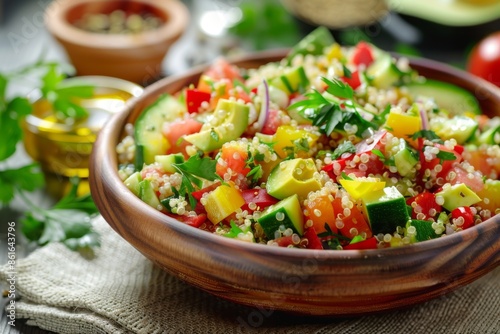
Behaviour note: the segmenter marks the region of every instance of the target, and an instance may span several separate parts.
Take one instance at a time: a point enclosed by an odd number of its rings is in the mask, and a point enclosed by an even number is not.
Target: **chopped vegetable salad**
[[[500,117],[490,118],[482,114],[474,94],[449,83],[423,78],[409,64],[405,58],[396,58],[366,42],[348,48],[335,42],[327,29],[320,27],[305,38],[282,60],[253,69],[241,69],[220,58],[200,76],[199,81],[173,95],[165,94],[143,111],[135,123],[127,125],[127,135],[116,148],[121,162],[119,174],[130,190],[153,208],[186,224],[224,237],[273,246],[316,249],[371,249],[397,247],[442,237],[473,227],[500,212]]]

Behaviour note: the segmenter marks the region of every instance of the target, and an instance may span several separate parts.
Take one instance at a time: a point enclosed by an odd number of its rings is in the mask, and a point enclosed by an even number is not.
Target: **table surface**
[[[22,0],[12,1],[0,1],[0,72],[12,70],[33,62],[45,51],[47,59],[63,62],[68,62],[63,50],[50,36],[43,26],[42,18],[45,8],[51,0],[39,1]],[[409,42],[414,34],[424,34],[424,38],[418,44],[420,52],[426,57],[453,64],[464,65],[466,58],[466,46],[459,43],[449,43],[436,47],[436,43],[428,43],[425,29],[432,29],[432,25],[416,26],[420,22],[411,18],[404,20],[399,16],[393,13],[376,27],[381,28],[380,33],[372,34],[374,43],[386,49],[391,50],[397,42]],[[207,62],[216,57],[220,52],[221,40],[201,40],[196,20],[192,20],[189,28],[185,35],[173,46],[163,63],[163,74],[168,75],[182,72],[190,68],[194,64]],[[0,208],[0,263],[5,263],[7,259],[6,233],[8,221],[17,221],[22,210],[22,203],[14,201],[9,208]],[[16,319],[16,328],[8,325],[8,320],[3,311],[0,321],[0,333],[48,333],[35,327],[28,326],[20,319]],[[500,20],[473,29],[476,34],[470,42],[476,41],[490,31],[500,29]],[[25,162],[28,158],[20,146],[18,152],[8,162],[16,164]],[[42,204],[48,200],[42,191],[34,194],[34,201]],[[24,244],[18,244],[17,253],[18,258],[25,256],[29,251]],[[200,0],[185,1],[193,15],[193,9]],[[443,34],[455,31],[455,35],[463,34],[460,27],[455,30],[444,27]],[[30,85],[15,88],[22,93],[29,93]],[[204,43],[204,51],[202,58],[197,50],[200,43]],[[302,29],[305,34],[309,26],[301,24]],[[371,32],[365,26],[363,32]],[[218,46],[207,49],[207,45]]]

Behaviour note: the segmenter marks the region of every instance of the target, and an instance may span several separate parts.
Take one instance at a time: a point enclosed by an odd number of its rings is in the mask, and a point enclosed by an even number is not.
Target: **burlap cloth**
[[[325,318],[301,317],[242,306],[217,298],[188,285],[157,268],[113,231],[101,217],[94,221],[95,227],[102,235],[102,245],[92,260],[66,249],[63,245],[53,244],[35,251],[28,257],[18,261],[16,289],[22,297],[16,304],[16,318],[28,318],[28,324],[59,333],[235,333],[239,332],[280,333],[489,333],[500,333],[500,268],[471,284],[447,295],[412,308],[376,315],[352,318]],[[1,268],[0,277],[4,282],[6,268]]]

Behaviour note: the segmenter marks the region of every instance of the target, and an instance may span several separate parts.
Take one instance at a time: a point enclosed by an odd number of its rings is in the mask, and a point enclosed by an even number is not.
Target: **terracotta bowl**
[[[131,100],[125,111],[113,117],[101,131],[94,147],[90,172],[90,184],[93,198],[106,221],[128,242],[163,269],[185,281],[212,294],[238,303],[280,310],[300,314],[337,316],[366,314],[404,307],[438,297],[473,281],[500,265],[500,214],[476,226],[456,234],[403,247],[377,250],[316,250],[280,248],[242,242],[219,236],[185,225],[153,209],[132,194],[119,179],[117,172],[118,165],[115,148],[124,134],[124,124],[134,121],[145,107],[150,104],[162,93],[172,93],[197,80],[202,69],[198,68],[184,75],[164,79],[149,87],[141,97]],[[482,80],[442,64],[427,60],[412,60],[410,64],[422,74],[429,77],[454,83],[476,93],[484,110],[491,115],[500,115],[500,89]],[[283,58],[284,52],[267,52],[235,62],[240,66],[251,67]]]
[[[159,77],[162,67],[162,61],[170,47],[184,32],[189,20],[188,10],[184,4],[177,0],[58,0],[51,3],[47,9],[45,16],[45,23],[48,30],[63,47],[77,71],[77,75],[101,75],[121,78],[144,85]],[[164,22],[156,29],[131,34],[123,34],[119,33],[109,34],[90,32],[76,27],[75,23],[87,14],[109,14],[119,8],[128,14],[145,12],[155,16]]]

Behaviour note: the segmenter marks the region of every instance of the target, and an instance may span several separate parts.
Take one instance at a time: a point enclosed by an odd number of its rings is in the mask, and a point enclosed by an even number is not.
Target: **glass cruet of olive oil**
[[[82,76],[64,80],[68,85],[76,83],[94,86],[93,95],[89,98],[80,98],[74,101],[88,111],[88,117],[74,121],[62,121],[56,117],[50,102],[42,98],[40,92],[36,91],[29,96],[33,106],[33,113],[27,116],[23,125],[24,129],[24,144],[26,151],[34,160],[39,162],[46,176],[47,185],[50,189],[51,183],[60,188],[58,184],[70,177],[76,176],[84,180],[88,177],[88,166],[93,144],[100,129],[107,119],[113,114],[121,111],[128,99],[142,95],[143,87],[131,82],[116,78],[101,76]]]

